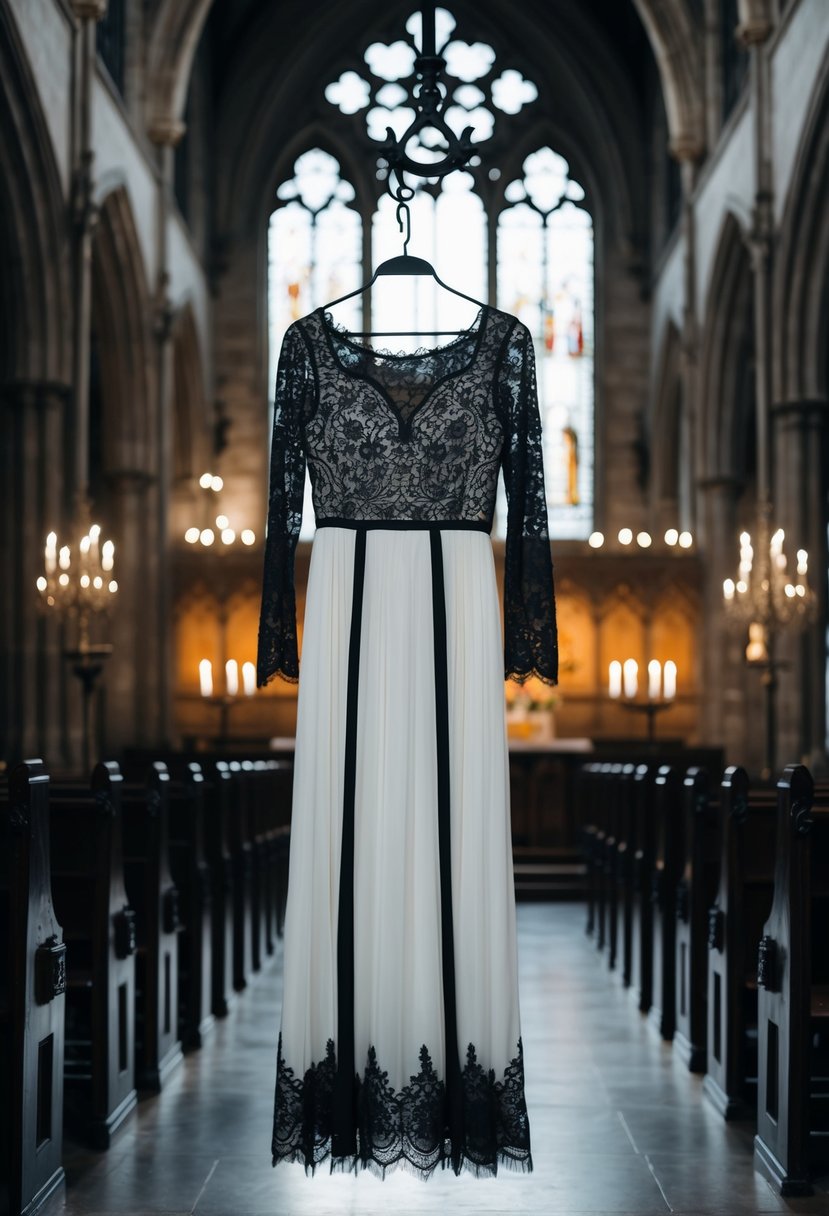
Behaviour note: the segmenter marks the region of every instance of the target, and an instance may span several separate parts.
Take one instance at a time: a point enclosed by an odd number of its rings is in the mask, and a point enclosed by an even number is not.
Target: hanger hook
[[[405,232],[403,247],[403,255],[407,256],[407,248],[411,238],[411,224],[410,209],[406,201],[400,200],[397,205],[396,214],[398,225],[401,233]],[[401,212],[405,213],[405,229],[403,219],[401,216]]]

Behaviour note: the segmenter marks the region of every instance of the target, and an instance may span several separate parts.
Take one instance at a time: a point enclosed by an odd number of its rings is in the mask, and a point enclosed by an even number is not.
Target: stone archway
[[[50,529],[62,526],[67,510],[62,455],[68,428],[71,338],[68,299],[68,251],[64,201],[57,164],[34,78],[9,6],[0,6],[0,329],[0,451],[0,549],[4,556],[0,612],[0,748],[7,762],[37,753],[59,757],[65,750],[60,726],[63,677],[59,631],[54,622],[35,617],[35,580],[42,571],[43,538]]]

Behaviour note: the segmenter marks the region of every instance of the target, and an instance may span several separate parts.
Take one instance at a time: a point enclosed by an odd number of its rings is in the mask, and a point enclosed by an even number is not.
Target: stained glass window
[[[568,162],[549,148],[540,149],[525,159],[523,177],[510,182],[503,191],[507,205],[498,218],[498,304],[516,315],[527,325],[534,337],[542,422],[545,474],[551,536],[585,539],[593,527],[594,376],[593,361],[593,230],[590,215],[580,205],[585,191],[569,176]],[[505,499],[499,496],[498,521],[505,520]]]
[[[359,285],[362,273],[362,220],[351,206],[355,196],[353,186],[342,178],[338,161],[325,151],[315,148],[304,153],[295,161],[292,177],[281,184],[277,190],[278,208],[271,214],[269,230],[269,386],[274,386],[278,358],[285,330],[292,321]],[[301,539],[311,539],[315,529],[310,478],[307,473]],[[344,303],[343,321],[347,326],[358,325],[360,318],[360,302]],[[268,435],[273,422],[273,403],[269,401]]]
[[[571,176],[567,160],[545,145],[523,158],[520,176],[501,175],[517,119],[526,110],[538,130],[538,89],[516,69],[502,64],[491,45],[460,39],[452,13],[436,9],[436,45],[445,60],[446,120],[458,134],[469,125],[482,150],[466,171],[418,183],[411,207],[411,253],[429,260],[446,283],[518,316],[534,334],[551,537],[586,539],[593,529],[594,385],[593,227],[582,187]],[[371,140],[384,140],[388,126],[400,137],[415,116],[410,97],[416,49],[420,44],[420,13],[406,21],[404,38],[367,47],[362,64],[347,68],[322,90],[336,123],[364,142],[367,170],[360,196],[378,200],[359,214],[353,186],[342,178],[337,159],[317,147],[297,158],[291,178],[280,185],[270,227],[271,385],[283,333],[291,320],[367,281],[377,263],[403,251],[393,200],[384,191],[385,170],[381,155],[371,156]],[[471,324],[475,309],[468,301],[444,291],[428,276],[380,277],[371,292],[336,308],[337,320],[353,329],[455,330]],[[421,162],[442,157],[441,136],[426,129],[409,152]],[[506,500],[501,480],[496,503],[495,536],[505,536]],[[314,529],[308,481],[301,539],[311,539]],[[395,337],[384,344],[410,350],[429,340]],[[364,265],[363,227],[371,237]],[[492,249],[497,262],[491,274],[487,260]]]

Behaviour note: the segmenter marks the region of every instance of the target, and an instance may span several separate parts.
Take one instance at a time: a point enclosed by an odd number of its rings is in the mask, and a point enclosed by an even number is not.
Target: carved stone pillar
[[[776,517],[786,534],[786,549],[793,562],[797,548],[809,551],[809,581],[818,598],[817,621],[802,634],[786,640],[783,653],[793,666],[781,676],[779,729],[781,756],[793,761],[802,759],[818,772],[829,770],[826,748],[826,640],[829,617],[827,594],[829,503],[829,401],[808,399],[774,406],[774,470]]]
[[[43,573],[45,536],[51,528],[60,528],[66,517],[62,497],[65,416],[70,387],[50,382],[17,381],[0,386],[0,409],[3,413],[0,476],[0,551],[4,557],[0,585],[0,754],[11,763],[36,755],[48,756],[50,764],[68,763],[64,722],[65,675],[61,655],[61,631],[56,618],[38,616],[36,578]]]
[[[704,614],[700,644],[703,661],[703,702],[701,736],[705,743],[724,746],[728,763],[742,763],[757,772],[761,765],[762,730],[754,728],[748,717],[751,673],[746,671],[744,659],[745,639],[729,625],[725,614],[722,587],[724,579],[732,576],[737,558],[737,502],[739,483],[735,477],[723,476],[703,480],[698,485],[700,508],[700,526],[705,556]],[[759,684],[755,694],[759,699]]]

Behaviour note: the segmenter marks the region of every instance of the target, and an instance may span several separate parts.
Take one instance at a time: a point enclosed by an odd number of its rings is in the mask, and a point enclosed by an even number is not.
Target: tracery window
[[[492,46],[455,37],[455,18],[444,8],[436,12],[436,44],[446,61],[447,120],[458,133],[470,125],[481,148],[466,171],[419,183],[411,206],[412,252],[430,260],[446,283],[520,317],[534,335],[544,442],[545,477],[551,538],[587,538],[593,527],[594,376],[593,227],[582,186],[571,177],[567,161],[543,143],[515,164],[513,150],[524,110],[537,127],[538,89],[514,67],[502,67]],[[376,264],[402,250],[393,201],[385,192],[386,165],[372,140],[383,140],[388,126],[400,137],[414,117],[410,102],[416,45],[420,46],[420,13],[406,21],[406,37],[368,47],[359,71],[349,67],[323,89],[338,138],[355,141],[361,150],[355,162],[371,167],[359,196],[377,200],[371,209],[359,212],[354,185],[343,177],[337,158],[317,147],[300,155],[278,188],[269,233],[270,386],[274,383],[281,338],[290,322],[368,280]],[[390,314],[394,303],[395,328],[450,330],[469,323],[469,305],[424,276],[378,280],[370,302],[367,293],[339,307],[338,320],[357,330],[371,326],[370,306],[378,317]],[[419,161],[442,156],[438,133],[426,130],[409,151]],[[501,480],[496,503],[495,536],[506,535],[506,498]],[[311,539],[315,530],[308,477],[301,539]],[[417,340],[394,339],[399,350],[417,345]],[[512,162],[515,171],[497,168]]]

